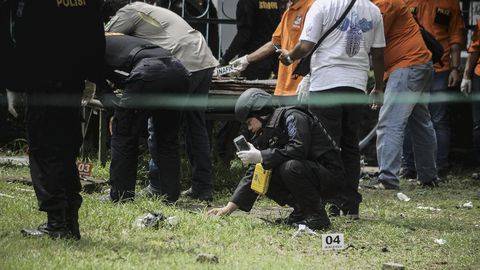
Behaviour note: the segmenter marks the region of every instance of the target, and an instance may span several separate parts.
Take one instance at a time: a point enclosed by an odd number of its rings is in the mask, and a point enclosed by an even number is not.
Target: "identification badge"
[[[436,9],[434,21],[437,25],[438,24],[445,26],[448,26],[450,23],[451,15],[451,11],[447,9],[437,8]]]
[[[337,234],[322,234],[322,250],[341,250],[345,249],[344,236],[343,234],[339,233]]]
[[[93,163],[83,162],[78,161],[77,163],[77,167],[79,174],[79,176],[84,178],[87,177],[91,177],[92,175]]]
[[[271,170],[265,170],[261,164],[262,163],[256,163],[255,168],[251,184],[251,189],[255,191],[257,193],[261,195],[265,195],[267,193],[270,180],[271,176]]]

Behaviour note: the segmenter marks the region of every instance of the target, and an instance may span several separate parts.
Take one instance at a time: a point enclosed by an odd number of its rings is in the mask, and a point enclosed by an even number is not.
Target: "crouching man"
[[[335,198],[343,188],[344,178],[344,172],[340,157],[339,150],[322,125],[311,113],[304,109],[293,107],[282,107],[275,110],[272,106],[272,96],[261,89],[249,89],[242,94],[237,101],[235,108],[235,114],[238,120],[247,124],[248,130],[254,134],[254,144],[249,144],[250,150],[236,153],[242,162],[250,165],[245,175],[236,189],[230,201],[225,207],[212,209],[207,214],[212,215],[227,215],[238,209],[245,211],[250,211],[258,195],[250,188],[256,163],[261,163],[264,169],[273,171],[266,196],[270,198],[282,206],[287,205],[294,209],[287,219],[282,222],[290,225],[297,224],[304,224],[315,230],[327,229],[330,225],[330,221],[325,210],[325,202]]]
[[[160,169],[159,178],[152,181],[145,191],[149,195],[165,195],[167,200],[171,202],[177,200],[180,193],[180,164],[178,136],[181,124],[181,116],[183,104],[182,100],[188,95],[189,80],[189,73],[180,62],[168,51],[143,39],[116,33],[107,33],[106,40],[106,61],[109,71],[107,77],[115,82],[116,86],[124,89],[122,96],[116,104],[112,125],[110,179],[111,189],[109,197],[102,200],[110,200],[114,202],[132,200],[135,194],[138,154],[138,141],[142,131],[146,129],[147,118],[151,117],[152,127],[156,132],[157,148],[151,156]],[[126,78],[118,77],[118,73],[124,73]]]

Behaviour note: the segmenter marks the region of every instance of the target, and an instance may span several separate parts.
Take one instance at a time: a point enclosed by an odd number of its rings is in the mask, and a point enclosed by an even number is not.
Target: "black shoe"
[[[386,183],[382,181],[377,178],[374,178],[372,179],[366,183],[361,183],[360,186],[364,188],[370,189],[383,190],[398,190],[400,189],[399,186],[391,185]]]
[[[295,208],[294,209],[289,215],[287,218],[280,218],[275,220],[274,222],[277,224],[293,225],[294,224],[300,222],[305,219],[304,215],[303,214],[299,209]]]
[[[301,224],[305,225],[312,230],[316,231],[329,229],[331,225],[331,223],[325,211],[325,216],[323,215],[311,215],[307,217],[303,220],[295,223],[292,225],[297,226]]]
[[[306,216],[304,220],[297,222],[292,225],[297,226],[301,224],[305,225],[309,228],[315,231],[316,230],[324,230],[330,228],[331,224],[330,220],[325,209],[325,205],[321,202],[318,207],[318,209],[316,213]]]
[[[192,188],[189,188],[189,189],[182,192],[181,195],[184,196],[189,197],[189,198],[207,202],[212,202],[213,200],[213,198],[211,194],[209,193],[203,194],[199,194],[195,192],[194,192]]]
[[[420,187],[427,188],[434,188],[439,187],[440,178],[439,180],[438,176],[430,181],[426,182],[419,181],[418,184]]]
[[[163,195],[162,196],[161,192],[158,192],[155,190],[149,185],[148,186],[141,190],[138,195],[141,197],[154,198],[161,198]]]
[[[331,204],[329,208],[329,212],[330,216],[336,217],[341,215],[342,214],[347,217],[355,220],[359,219],[359,203],[357,202],[347,202],[349,201],[342,203],[335,203]]]
[[[402,168],[401,173],[400,171],[399,177],[405,179],[416,179],[417,177],[417,172],[415,170],[404,168]]]
[[[102,195],[99,197],[99,201],[103,203],[125,203],[134,201],[134,197],[130,197],[117,199],[113,199],[110,195],[111,194],[104,194],[106,195]]]
[[[63,210],[58,210],[47,213],[48,218],[48,222],[39,226],[38,228],[34,229],[22,229],[21,232],[24,236],[29,237],[43,237],[47,236],[53,239],[76,239],[67,227],[65,215],[65,210],[61,209]]]

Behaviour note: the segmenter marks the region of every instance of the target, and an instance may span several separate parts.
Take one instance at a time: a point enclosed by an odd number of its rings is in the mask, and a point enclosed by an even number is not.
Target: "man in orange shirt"
[[[461,90],[465,95],[469,95],[472,93],[476,95],[480,94],[480,19],[477,22],[477,27],[472,37],[472,41],[468,50],[469,53],[465,69],[461,86]],[[473,101],[472,105],[473,127],[473,139],[474,151],[478,165],[480,165],[480,101]]]
[[[460,53],[465,41],[465,30],[458,0],[404,0],[417,21],[443,45],[444,53],[442,60],[443,66],[437,64],[434,66],[435,70],[431,92],[433,95],[447,92],[449,87],[454,87],[458,85],[460,81],[460,75],[459,71],[460,63]],[[448,159],[450,139],[450,131],[447,107],[448,103],[433,103],[429,104],[429,109],[436,133],[438,150],[436,160],[440,175],[446,175],[448,168]],[[407,130],[406,140],[404,146],[404,167],[406,176],[413,176],[415,172],[415,167],[409,132]]]
[[[398,175],[401,165],[401,156],[404,132],[407,125],[411,128],[418,168],[418,180],[422,186],[437,186],[437,173],[435,163],[436,140],[435,133],[427,105],[419,101],[427,95],[431,86],[433,73],[433,68],[431,59],[432,55],[424,43],[419,27],[405,4],[402,0],[372,0],[379,8],[383,16],[386,45],[384,56],[386,71],[385,76],[388,80],[386,86],[383,105],[380,110],[377,133],[377,156],[380,172],[379,177],[364,186],[377,189],[399,189],[399,182]],[[404,97],[410,98],[411,102],[401,102]]]
[[[300,35],[302,31],[306,14],[314,0],[292,0],[290,5],[283,15],[280,23],[272,36],[272,40],[268,42],[254,52],[244,56],[232,62],[238,71],[244,71],[250,63],[259,61],[268,57],[276,52],[274,45],[289,50],[293,49],[299,40]],[[276,96],[292,96],[296,94],[297,87],[303,77],[291,77],[296,66],[295,64],[289,66],[279,63],[278,76],[276,88],[274,94]]]

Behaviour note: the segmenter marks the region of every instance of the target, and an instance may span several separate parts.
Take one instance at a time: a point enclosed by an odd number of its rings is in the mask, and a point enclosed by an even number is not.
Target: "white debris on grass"
[[[429,207],[423,206],[418,206],[417,209],[427,210],[434,211],[441,211],[441,210],[440,208],[436,208],[428,206]]]
[[[403,201],[407,202],[411,200],[408,196],[402,193],[398,193],[396,194],[397,198],[401,201]]]
[[[442,239],[436,239],[433,241],[437,244],[442,245],[446,244],[446,240]]]
[[[179,217],[175,216],[171,216],[166,219],[166,221],[170,226],[174,227],[178,225],[180,220]]]
[[[10,198],[14,199],[16,197],[7,194],[1,193],[0,192],[0,197],[3,197]]]
[[[462,208],[466,208],[469,209],[473,208],[473,203],[471,201],[467,201],[469,202],[463,204],[462,207]]]
[[[317,236],[318,234],[309,228],[305,225],[304,224],[300,224],[299,226],[298,224],[298,228],[297,231],[292,235],[293,239],[294,237],[298,237],[304,235],[313,235]]]

